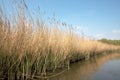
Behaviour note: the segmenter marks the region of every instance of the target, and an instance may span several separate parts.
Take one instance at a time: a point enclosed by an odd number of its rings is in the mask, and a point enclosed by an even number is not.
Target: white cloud
[[[120,41],[120,30],[113,30],[109,33],[103,33],[95,35],[96,38],[99,39],[103,38],[112,39],[119,39]]]
[[[105,35],[101,34],[96,34],[96,37],[103,37]]]
[[[115,34],[120,34],[120,30],[113,30],[112,33]]]
[[[95,38],[99,39],[104,38],[106,38],[106,34],[97,34],[96,33]]]
[[[82,35],[86,33],[87,33],[88,29],[88,27],[84,26],[74,26],[73,29],[76,34]]]

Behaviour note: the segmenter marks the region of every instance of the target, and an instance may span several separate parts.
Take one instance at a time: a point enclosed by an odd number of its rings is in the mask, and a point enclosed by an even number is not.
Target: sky
[[[120,39],[120,0],[24,0],[26,3],[30,11],[33,12],[37,10],[39,5],[40,10],[44,12],[45,12],[45,16],[52,17],[53,17],[53,14],[55,14],[55,17],[58,21],[65,22],[68,24],[73,25],[73,26],[78,33],[84,33],[84,35],[98,39],[102,38],[115,39]],[[11,2],[11,4],[14,3],[10,0],[0,0],[0,4],[4,1],[5,6],[6,5],[10,5]],[[9,7],[6,7],[6,10],[10,11]]]

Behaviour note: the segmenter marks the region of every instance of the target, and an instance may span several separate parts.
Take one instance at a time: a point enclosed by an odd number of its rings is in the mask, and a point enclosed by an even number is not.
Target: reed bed
[[[84,59],[88,59],[92,56],[106,52],[114,51],[119,49],[120,47],[103,43],[96,40],[94,40],[83,38],[77,35],[71,30],[70,29],[62,31],[60,28],[60,26],[56,26],[48,25],[44,22],[45,23],[42,22],[38,19],[34,19],[31,21],[29,17],[25,17],[25,15],[21,13],[17,13],[19,14],[15,15],[12,17],[14,20],[10,21],[10,19],[6,16],[3,15],[1,11],[0,16],[0,79],[10,79],[8,80],[17,79],[31,79],[35,78],[35,76],[43,77],[47,75],[48,72],[53,72],[57,69],[64,68],[70,68],[70,63],[73,62]]]

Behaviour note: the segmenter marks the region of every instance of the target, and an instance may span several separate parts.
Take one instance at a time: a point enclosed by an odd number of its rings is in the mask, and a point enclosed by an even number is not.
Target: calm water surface
[[[52,80],[120,80],[120,53],[112,53],[112,54],[101,56],[92,58],[92,59],[86,61],[75,63],[74,62],[71,66],[71,69],[66,71],[63,73],[59,75],[49,79]]]

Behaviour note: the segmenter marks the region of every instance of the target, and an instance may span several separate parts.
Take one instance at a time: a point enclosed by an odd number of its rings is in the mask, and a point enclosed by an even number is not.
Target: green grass
[[[120,45],[120,40],[116,40],[104,39],[100,39],[102,40],[98,40],[100,41],[108,44],[119,45]]]

